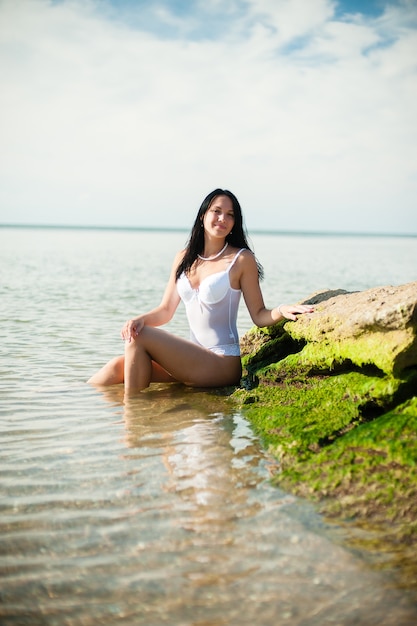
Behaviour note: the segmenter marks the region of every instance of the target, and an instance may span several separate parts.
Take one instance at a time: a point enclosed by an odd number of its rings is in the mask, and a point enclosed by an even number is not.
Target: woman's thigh
[[[135,349],[134,344],[145,349],[147,353],[154,362],[153,372],[154,382],[163,382],[176,381],[195,386],[225,386],[238,383],[241,373],[241,364],[240,357],[218,355],[185,339],[178,337],[158,328],[145,326],[128,349]],[[158,376],[165,376],[160,368],[166,372],[170,378],[161,380]]]
[[[179,382],[167,371],[164,368],[154,361],[152,361],[152,377],[151,382],[160,383]]]

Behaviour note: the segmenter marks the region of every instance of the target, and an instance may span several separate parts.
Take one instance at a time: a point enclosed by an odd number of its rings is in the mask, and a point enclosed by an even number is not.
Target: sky
[[[190,228],[203,198],[216,187],[231,189],[240,200],[248,230],[409,234],[417,235],[417,0],[0,0],[0,223],[98,226]]]

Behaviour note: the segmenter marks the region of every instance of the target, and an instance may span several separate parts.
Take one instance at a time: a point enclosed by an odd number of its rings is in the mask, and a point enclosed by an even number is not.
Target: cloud
[[[417,233],[416,82],[417,23],[415,6],[408,3],[390,5],[378,17],[354,13],[336,17],[336,3],[326,0],[258,0],[230,3],[226,12],[218,1],[190,3],[185,15],[169,3],[108,3],[90,1],[4,0],[0,2],[1,70],[2,81],[1,128],[0,222],[75,223],[113,225],[160,225],[188,227],[203,196],[217,185],[231,188],[242,201],[249,226],[258,228],[408,232]]]

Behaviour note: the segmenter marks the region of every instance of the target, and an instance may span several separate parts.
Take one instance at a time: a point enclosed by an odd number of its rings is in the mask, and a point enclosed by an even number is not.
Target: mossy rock
[[[324,292],[332,297],[323,298],[320,294],[308,298],[306,302],[317,303],[314,313],[300,316],[296,323],[286,323],[285,328],[293,339],[307,343],[313,360],[315,354],[329,366],[348,360],[360,367],[364,365],[374,365],[387,374],[399,375],[404,368],[417,366],[417,281],[396,287],[380,287],[361,292],[333,294],[335,292]]]
[[[318,302],[315,313],[301,316],[297,322],[280,323],[268,329],[254,329],[243,338],[242,362],[244,370],[241,387],[231,395],[276,460],[273,482],[298,495],[315,500],[326,515],[342,520],[355,520],[356,525],[371,524],[379,533],[378,551],[384,549],[396,554],[402,570],[409,572],[409,580],[417,582],[417,559],[415,555],[417,530],[417,282],[398,288],[379,288],[362,293],[326,292],[304,302]]]
[[[317,501],[319,509],[326,518],[335,520],[340,524],[347,522],[367,531],[364,535],[351,535],[350,543],[355,549],[366,550],[386,555],[386,563],[397,570],[400,584],[410,588],[417,588],[417,562],[416,555],[417,533],[417,398],[415,397],[369,423],[359,425],[335,440],[333,444],[323,448],[316,454],[304,460],[300,459],[276,474],[272,482],[297,495]]]
[[[347,371],[331,375],[327,372],[311,368],[313,364],[303,359],[302,352],[257,371],[260,386],[251,390],[239,389],[232,396],[238,402],[272,454],[278,458],[282,466],[307,458],[360,424],[368,422],[383,414],[410,396],[413,388],[417,388],[417,370],[409,370],[402,378],[380,375],[371,375],[363,371]]]

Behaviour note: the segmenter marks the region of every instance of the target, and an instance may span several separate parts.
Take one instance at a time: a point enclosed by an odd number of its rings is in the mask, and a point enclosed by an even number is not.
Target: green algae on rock
[[[314,313],[300,316],[296,322],[281,322],[268,329],[253,329],[241,339],[243,370],[242,387],[232,395],[278,462],[274,482],[297,494],[320,501],[323,512],[343,518],[354,518],[361,523],[366,520],[388,529],[393,539],[413,546],[417,539],[417,379],[417,282],[397,287],[380,287],[363,292],[348,293],[342,290],[315,294],[304,301],[315,305]],[[413,569],[413,576],[417,581],[417,563]]]
[[[297,369],[297,357],[292,355],[278,364],[268,366],[258,372],[260,385],[252,391],[240,390],[235,392],[234,397],[245,409],[245,414],[261,434],[270,451],[279,458],[282,470],[299,458],[305,459],[322,448],[326,447],[356,426],[369,421],[382,414],[390,407],[396,406],[396,398],[404,398],[410,388],[417,388],[417,371],[410,371],[401,379],[374,376],[358,371],[353,371],[330,375],[306,373],[302,368]]]

